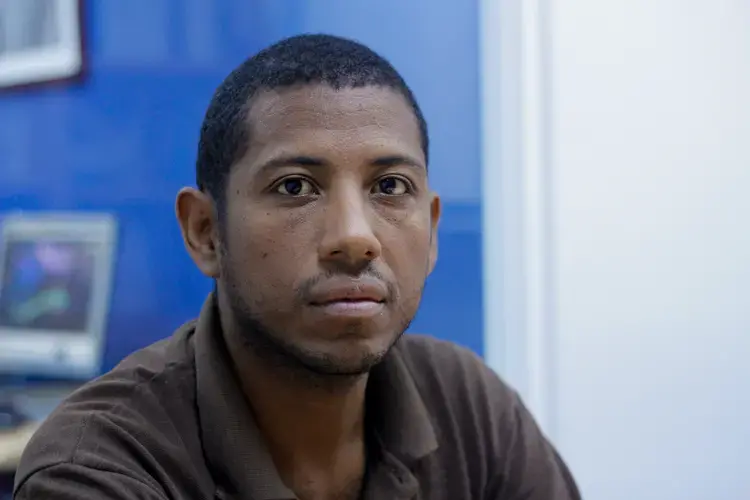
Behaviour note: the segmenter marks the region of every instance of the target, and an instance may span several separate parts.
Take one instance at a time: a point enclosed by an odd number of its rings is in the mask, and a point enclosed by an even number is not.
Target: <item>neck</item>
[[[235,329],[224,327],[225,337],[244,392],[278,469],[282,476],[292,476],[302,469],[328,471],[348,469],[364,463],[364,422],[365,394],[368,376],[364,375],[353,377],[315,374],[277,361],[270,353],[262,353],[248,346]]]
[[[335,455],[337,450],[348,443],[362,439],[364,426],[364,410],[367,375],[352,377],[323,376],[310,373],[307,379],[302,374],[293,372],[284,366],[270,365],[254,352],[245,349],[240,355],[243,359],[237,363],[239,376],[245,393],[254,411],[260,427],[268,439],[283,449],[293,449],[296,454],[303,453],[317,454],[319,460],[328,455]]]

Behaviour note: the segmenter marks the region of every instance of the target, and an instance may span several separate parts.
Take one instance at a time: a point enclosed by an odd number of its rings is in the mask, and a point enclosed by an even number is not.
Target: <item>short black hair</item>
[[[331,35],[317,34],[304,34],[285,39],[266,48],[248,59],[230,73],[216,90],[208,107],[201,127],[196,164],[196,180],[198,187],[220,204],[224,202],[227,178],[232,165],[246,153],[249,142],[249,132],[246,119],[253,98],[261,91],[302,84],[326,84],[335,89],[374,86],[391,88],[400,93],[412,108],[418,124],[423,152],[427,160],[429,142],[426,122],[414,95],[401,76],[387,60],[359,42]]]

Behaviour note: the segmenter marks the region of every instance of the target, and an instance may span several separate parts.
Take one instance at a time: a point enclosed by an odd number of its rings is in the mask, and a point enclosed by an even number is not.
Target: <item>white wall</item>
[[[488,352],[488,360],[513,380],[517,380],[578,477],[587,500],[706,500],[750,498],[750,164],[750,3],[740,0],[531,0],[520,25],[530,31],[516,40],[522,61],[520,83],[493,90],[526,106],[519,112],[521,139],[485,120],[485,169],[504,172],[504,177],[522,177],[525,198],[502,216],[523,223],[519,237],[491,233],[485,250],[507,245],[516,253],[528,251],[537,265],[518,259],[526,273],[511,283],[498,267],[487,278],[524,298],[519,331],[503,333],[525,348]],[[535,143],[540,151],[519,156],[517,165],[510,165],[487,139],[496,136],[518,150]],[[486,49],[485,72],[499,72],[498,50]],[[524,355],[525,367],[508,370],[508,356]],[[487,296],[489,310],[501,296]],[[501,110],[487,110],[488,117],[500,117]],[[529,219],[529,207],[543,216]]]

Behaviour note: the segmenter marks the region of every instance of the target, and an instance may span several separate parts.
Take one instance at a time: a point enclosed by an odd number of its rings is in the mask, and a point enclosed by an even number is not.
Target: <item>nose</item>
[[[373,230],[372,223],[372,214],[368,213],[366,201],[360,193],[352,189],[350,193],[345,193],[329,198],[329,205],[326,210],[325,233],[322,238],[319,249],[320,261],[346,268],[350,272],[358,272],[372,261],[380,257],[382,251],[380,243]]]

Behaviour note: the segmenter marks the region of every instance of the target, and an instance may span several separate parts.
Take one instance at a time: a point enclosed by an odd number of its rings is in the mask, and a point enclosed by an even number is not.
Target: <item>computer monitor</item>
[[[109,304],[116,231],[115,219],[107,215],[14,215],[3,219],[0,243],[0,374],[27,377],[47,377],[65,379],[87,379],[100,374]]]

